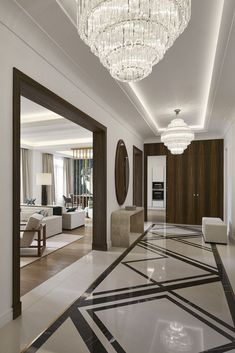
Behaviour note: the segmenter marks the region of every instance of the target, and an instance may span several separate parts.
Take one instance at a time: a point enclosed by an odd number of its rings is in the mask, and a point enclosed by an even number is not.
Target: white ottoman
[[[227,244],[227,226],[220,218],[204,217],[202,219],[202,231],[204,238],[205,242]]]
[[[42,223],[46,224],[46,238],[53,236],[57,234],[62,233],[62,216],[47,216],[49,217],[44,217]]]
[[[62,223],[63,229],[71,230],[85,225],[85,211],[81,210],[83,211],[78,211],[63,213],[62,218]]]

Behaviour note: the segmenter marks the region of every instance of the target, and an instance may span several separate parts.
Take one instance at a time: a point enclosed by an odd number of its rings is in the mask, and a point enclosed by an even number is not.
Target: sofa
[[[43,217],[42,224],[46,224],[46,238],[53,236],[57,234],[62,233],[62,216],[53,215],[53,209],[49,207],[39,206],[21,206],[21,213],[20,215],[21,223],[26,223],[31,216],[36,213],[38,213],[41,211],[45,211],[47,215]]]
[[[65,210],[63,210],[62,219],[62,225],[63,229],[71,230],[85,225],[85,211],[83,210],[76,210],[72,212],[68,212]]]

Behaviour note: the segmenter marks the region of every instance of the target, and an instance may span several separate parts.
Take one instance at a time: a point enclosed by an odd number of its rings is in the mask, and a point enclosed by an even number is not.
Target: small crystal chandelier
[[[189,126],[185,123],[183,119],[175,118],[177,119],[172,120],[165,131],[163,132],[161,136],[161,140],[164,144],[170,151],[173,154],[182,154],[184,151],[190,144],[194,138],[194,134]],[[180,109],[175,109],[176,117],[180,113]]]
[[[90,47],[92,52],[99,57],[100,61],[110,72],[115,79],[125,82],[133,82],[141,80],[151,73],[153,65],[157,64],[164,56],[166,52],[188,25],[191,15],[191,0],[83,0],[76,0],[77,6],[77,24],[78,32],[83,41]]]

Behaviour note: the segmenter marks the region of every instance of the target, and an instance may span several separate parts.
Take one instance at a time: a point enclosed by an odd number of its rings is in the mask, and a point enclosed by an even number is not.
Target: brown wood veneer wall
[[[203,216],[214,217],[218,217],[223,218],[224,169],[223,171],[224,157],[224,147],[223,140],[203,140],[199,141],[193,141],[186,151],[181,155],[172,155],[162,143],[148,144],[144,144],[144,195],[145,217],[147,221],[147,156],[166,155],[167,159],[167,200],[166,219],[168,223],[187,224],[201,224],[201,220]]]

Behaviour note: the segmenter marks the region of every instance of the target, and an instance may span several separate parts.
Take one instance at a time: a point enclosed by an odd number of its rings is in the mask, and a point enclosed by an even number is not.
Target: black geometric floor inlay
[[[183,236],[163,236],[147,231],[106,270],[97,279],[87,290],[84,294],[73,303],[43,334],[39,336],[25,352],[31,353],[36,352],[45,347],[48,341],[58,329],[62,327],[67,319],[71,319],[73,324],[87,348],[87,352],[96,353],[116,352],[121,353],[140,353],[134,342],[138,342],[138,335],[127,338],[128,330],[133,330],[137,327],[140,333],[148,327],[149,321],[156,323],[154,337],[146,339],[146,348],[153,338],[158,344],[145,353],[186,352],[192,353],[201,352],[227,352],[235,350],[235,297],[227,275],[216,247],[216,245],[205,245],[202,240],[202,234],[197,228],[176,226],[184,231]],[[184,295],[186,290],[196,290],[205,286],[205,298],[208,293],[208,288],[213,288],[215,297],[218,293],[224,297],[218,299],[229,309],[220,318],[216,313],[217,308],[213,306],[203,307],[204,298],[198,298],[197,302],[187,299]],[[114,269],[118,270],[124,267],[129,275],[134,274],[141,280],[134,285],[110,287],[110,276]],[[184,246],[185,254],[174,249],[174,244],[178,246]],[[132,316],[142,320],[138,323],[132,320]],[[178,314],[182,323],[174,321]],[[187,229],[196,233],[186,235]],[[172,273],[167,272],[168,267],[172,269]],[[146,330],[146,338],[150,330]],[[145,311],[149,313],[145,318]],[[160,312],[164,313],[161,317]],[[163,276],[160,276],[162,270]]]

